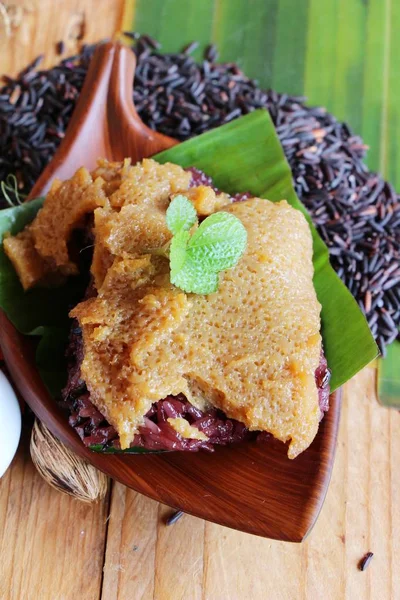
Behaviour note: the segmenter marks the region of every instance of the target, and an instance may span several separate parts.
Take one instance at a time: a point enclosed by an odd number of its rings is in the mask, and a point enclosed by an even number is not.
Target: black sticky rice
[[[270,437],[264,432],[251,432],[241,423],[226,416],[222,411],[212,407],[203,411],[193,405],[183,396],[170,396],[154,403],[144,417],[144,421],[133,441],[131,447],[149,450],[176,450],[190,452],[201,450],[213,451],[215,445],[225,445],[253,439],[262,440]],[[117,432],[91,402],[91,396],[81,376],[81,366],[84,356],[83,333],[75,320],[71,327],[69,343],[67,347],[67,369],[68,377],[66,386],[62,391],[62,406],[67,407],[69,414],[69,423],[76,431],[86,446],[93,447],[119,449],[120,445]],[[330,373],[323,352],[321,352],[319,365],[315,373],[315,381],[318,392],[321,419],[329,407],[329,389]],[[184,438],[170,425],[169,418],[183,418],[191,425],[207,436],[206,440]],[[194,167],[186,169],[191,172],[191,186],[208,185],[216,189],[211,178]],[[242,193],[232,197],[236,203],[247,199],[248,194]],[[96,292],[90,283],[86,292],[86,298],[91,297]],[[82,242],[86,245],[91,235],[89,228]],[[81,265],[86,272],[92,259],[85,257],[86,266]]]
[[[138,62],[135,79],[134,100],[140,116],[149,126],[168,135],[184,140],[232,120],[257,108],[268,108],[292,170],[297,193],[308,209],[321,235],[329,247],[332,265],[353,294],[364,312],[382,352],[397,337],[400,318],[400,200],[392,186],[377,175],[370,172],[363,162],[366,148],[361,139],[353,134],[347,124],[339,122],[323,108],[307,107],[304,99],[262,90],[233,63],[216,64],[217,54],[215,47],[209,47],[202,62],[198,65],[190,55],[196,45],[191,44],[180,54],[159,54],[158,43],[147,36],[129,35],[134,41]],[[6,84],[0,91],[0,180],[15,172],[22,192],[28,192],[61,141],[80,93],[94,47],[85,46],[79,55],[67,58],[54,68],[46,71],[37,71],[38,60],[27,67],[16,79],[6,78]]]

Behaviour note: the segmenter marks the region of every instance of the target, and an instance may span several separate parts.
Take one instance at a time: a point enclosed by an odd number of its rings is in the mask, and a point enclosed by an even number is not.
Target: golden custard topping
[[[57,229],[57,196],[65,197],[67,183],[55,186],[50,194],[52,214],[46,217],[46,203],[28,230],[35,250],[52,271],[72,272],[74,266],[67,253],[69,234],[81,212],[94,211],[94,256],[92,269],[97,295],[79,303],[70,314],[78,320],[83,332],[84,354],[82,373],[93,402],[118,431],[122,448],[128,448],[153,402],[182,393],[197,407],[216,406],[251,429],[268,431],[280,440],[290,442],[288,454],[292,459],[309,446],[317,432],[320,415],[315,375],[321,351],[320,308],[313,285],[312,242],[309,227],[303,215],[284,201],[277,203],[255,198],[232,204],[227,196],[204,186],[189,189],[191,175],[176,165],[159,165],[151,159],[135,166],[102,162],[97,170],[85,177],[81,195],[75,194],[76,207],[70,204],[61,226],[64,241],[52,232],[53,251],[38,241],[47,222]],[[172,237],[165,224],[165,212],[172,197],[178,193],[185,193],[201,216],[222,209],[240,219],[247,231],[248,241],[246,251],[235,267],[221,274],[218,292],[206,296],[186,293],[170,284],[168,260],[148,252],[165,244]],[[15,246],[26,242],[20,234],[4,247],[12,261],[17,265]],[[186,436],[191,434],[178,422],[171,425]],[[23,261],[18,260],[18,273],[24,272]]]

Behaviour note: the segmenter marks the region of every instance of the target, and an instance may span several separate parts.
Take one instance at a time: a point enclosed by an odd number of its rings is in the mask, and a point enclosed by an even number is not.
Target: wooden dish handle
[[[133,102],[132,93],[136,61],[136,57],[130,48],[117,43],[115,47],[115,54],[111,72],[108,94],[107,119],[109,127],[109,136],[113,153],[113,159],[122,160],[127,157],[131,158],[133,163],[167,149],[177,144],[177,140],[156,132],[145,125],[138,115]]]
[[[174,145],[178,142],[172,138],[154,132],[141,121],[134,107],[132,95],[136,58],[131,48],[118,43],[107,42],[98,46],[93,55],[78,102],[61,145],[33,188],[28,199],[46,194],[54,178],[67,179],[82,165],[90,169],[94,168],[99,157],[115,160],[131,157],[133,164],[144,157],[153,155]]]

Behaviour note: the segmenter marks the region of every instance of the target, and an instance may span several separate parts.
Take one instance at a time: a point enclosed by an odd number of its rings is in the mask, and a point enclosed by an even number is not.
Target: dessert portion
[[[323,357],[320,330],[320,308],[313,285],[312,238],[305,217],[283,200],[277,203],[242,195],[236,199],[216,189],[206,175],[168,163],[163,166],[148,158],[137,165],[100,161],[97,169],[91,173],[82,168],[67,182],[55,182],[35,220],[21,233],[5,240],[4,247],[26,289],[36,285],[51,285],[79,272],[74,233],[83,229],[93,248],[90,285],[84,299],[69,313],[74,322],[69,349],[69,379],[63,395],[72,408],[71,420],[83,439],[117,444],[123,449],[136,445],[152,448],[174,449],[191,450],[244,439],[253,432],[265,432],[288,444],[288,456],[292,459],[308,447],[316,435],[322,412],[327,409],[329,374]],[[175,285],[168,254],[173,236],[166,219],[167,209],[182,195],[194,209],[197,222],[185,234],[187,240],[201,230],[205,218],[212,214],[214,243],[226,246],[222,233],[218,239],[218,223],[223,218],[240,223],[248,240],[241,258],[231,268],[221,267],[213,293],[192,293]],[[207,249],[197,233],[198,249],[207,264]],[[204,271],[192,269],[193,277],[204,278]]]

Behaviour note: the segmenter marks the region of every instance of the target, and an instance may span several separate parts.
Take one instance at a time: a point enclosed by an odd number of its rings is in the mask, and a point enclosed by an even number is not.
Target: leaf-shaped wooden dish
[[[0,318],[0,340],[6,362],[18,389],[36,414],[58,438],[98,468],[122,483],[150,497],[199,517],[254,534],[289,541],[302,541],[313,526],[323,503],[332,470],[340,412],[340,391],[330,397],[331,408],[320,425],[318,434],[310,448],[293,461],[287,458],[285,445],[274,440],[260,444],[255,442],[217,448],[214,453],[172,453],[137,455],[103,455],[86,449],[48,392],[37,371],[32,340],[18,333],[2,312]],[[131,50],[118,44],[107,43],[101,46],[94,55],[79,102],[59,150],[36,184],[31,197],[43,195],[54,177],[69,178],[80,165],[93,168],[99,155],[116,161],[130,156],[134,162],[171,147],[177,141],[149,130],[138,118],[132,102],[132,85],[136,59]]]

